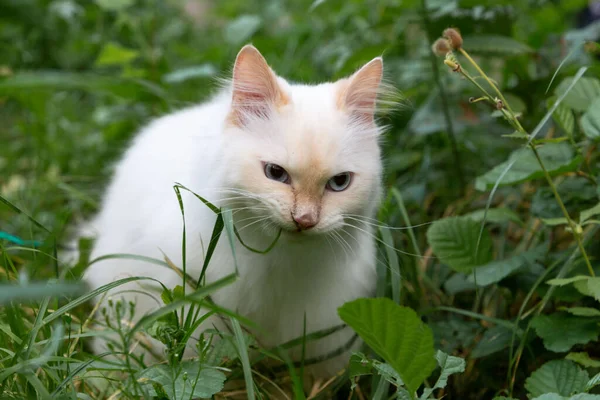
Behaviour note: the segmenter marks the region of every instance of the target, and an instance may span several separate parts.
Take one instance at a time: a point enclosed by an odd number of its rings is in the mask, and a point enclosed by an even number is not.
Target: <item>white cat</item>
[[[266,254],[253,253],[235,241],[239,273],[238,281],[211,296],[216,304],[245,316],[258,324],[257,339],[263,346],[274,346],[302,336],[306,314],[306,333],[340,325],[337,308],[349,300],[373,295],[376,283],[376,249],[371,225],[381,194],[380,128],[375,123],[374,114],[383,71],[382,58],[375,58],[350,77],[336,82],[313,85],[292,84],[275,75],[257,49],[248,44],[238,53],[230,86],[204,104],[177,112],[154,121],[140,133],[117,166],[115,175],[106,193],[101,210],[91,225],[98,235],[91,258],[117,253],[135,254],[164,259],[163,253],[181,267],[182,215],[172,186],[178,182],[217,205],[233,209],[234,222],[246,244],[259,249],[267,249],[281,229],[281,235],[273,250]],[[187,229],[187,273],[199,278],[216,215],[190,193],[182,191]],[[109,259],[92,264],[85,273],[85,279],[93,289],[127,276],[150,276],[172,289],[183,280],[168,268],[136,260]],[[234,261],[228,240],[223,232],[206,273],[207,282],[213,282],[234,272]],[[318,341],[307,343],[306,358],[322,356],[346,345],[354,335],[347,327]],[[131,283],[111,291],[135,302],[138,317],[161,306],[152,297],[141,293],[139,284]],[[313,367],[313,374],[323,377],[334,374],[345,367],[349,357],[348,351]],[[95,351],[105,351],[104,343],[96,340]],[[301,352],[298,348],[292,355],[297,360]]]

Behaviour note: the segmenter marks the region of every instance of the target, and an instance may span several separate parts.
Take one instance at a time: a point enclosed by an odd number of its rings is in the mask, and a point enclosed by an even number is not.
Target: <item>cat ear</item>
[[[246,45],[240,51],[237,56],[233,70],[232,119],[235,124],[242,125],[250,118],[268,118],[269,114],[273,108],[277,108],[288,103],[289,99],[282,90],[275,75],[260,52],[253,45]]]
[[[373,120],[376,108],[376,102],[383,74],[383,61],[381,57],[377,57],[368,63],[346,80],[342,81],[338,101],[339,108],[352,114],[361,120],[369,122]]]

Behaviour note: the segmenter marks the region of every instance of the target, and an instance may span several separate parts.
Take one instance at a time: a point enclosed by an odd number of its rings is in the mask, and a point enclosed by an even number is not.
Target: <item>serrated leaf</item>
[[[568,136],[572,137],[574,132],[575,126],[575,118],[571,109],[562,102],[556,109],[553,114],[552,117],[557,124],[562,128]],[[550,109],[554,104],[557,98],[553,97],[547,100],[547,108]]]
[[[117,11],[122,10],[134,4],[135,0],[96,0],[96,4],[101,8],[108,11]]]
[[[592,103],[584,114],[581,119],[581,125],[583,132],[589,139],[596,140],[600,140],[600,97],[597,97]]]
[[[427,239],[432,248],[435,255],[444,263],[456,271],[469,273],[475,267],[486,264],[492,260],[492,242],[488,231],[484,228],[478,250],[477,245],[481,227],[479,223],[468,217],[449,217],[434,222],[427,231]]]
[[[565,352],[570,350],[575,344],[585,344],[593,340],[597,340],[600,331],[600,327],[596,321],[563,313],[556,313],[549,315],[539,315],[533,318],[531,325],[543,340],[544,345],[548,350],[556,352]]]
[[[600,360],[596,360],[591,358],[587,353],[583,352],[573,352],[568,354],[565,358],[569,360],[573,361],[587,368],[600,368]]]
[[[177,367],[173,367],[166,365],[155,365],[143,371],[141,375],[141,381],[151,381],[161,386],[163,390],[171,400],[187,399],[194,398],[210,398],[215,394],[222,391],[226,377],[222,372],[216,369],[203,366],[197,362],[186,362]],[[149,389],[150,395],[157,396],[155,391],[152,387]]]
[[[421,400],[425,400],[428,399],[435,389],[445,388],[447,384],[450,375],[464,372],[465,368],[465,360],[459,357],[451,356],[439,350],[436,352],[436,360],[441,370],[440,374],[433,388],[429,388],[425,389],[420,397]]]
[[[598,301],[600,301],[600,277],[587,277],[587,279],[574,282],[574,287],[581,293],[585,295],[590,296],[594,298]]]
[[[465,36],[463,39],[463,47],[473,53],[481,53],[507,55],[513,55],[524,54],[533,52],[533,49],[523,43],[517,41],[510,37],[495,35],[486,35],[479,34],[471,36]]]
[[[511,169],[504,175],[499,185],[502,186],[512,185],[544,177],[544,174],[532,150],[528,148],[520,148],[512,153],[507,161],[495,167],[483,175],[477,177],[475,187],[477,190],[484,191],[492,188],[501,176],[508,165],[514,162]],[[544,165],[551,176],[558,175],[567,172],[574,171],[582,160],[581,156],[575,154],[569,143],[549,143],[537,149]]]
[[[582,392],[589,379],[589,376],[586,371],[581,369],[574,362],[567,360],[553,360],[546,363],[532,373],[525,383],[525,387],[532,398],[533,397],[539,396],[549,393],[555,393],[564,396],[569,396],[575,393]]]
[[[543,255],[545,247],[541,246],[538,248],[516,255],[504,260],[493,261],[483,266],[476,267],[466,280],[475,283],[479,286],[486,286],[500,281],[519,269],[534,261]]]
[[[565,311],[573,315],[579,316],[592,317],[600,317],[600,310],[594,308],[588,307],[574,307],[570,308],[562,307],[558,309],[562,310],[560,311]]]
[[[430,328],[424,324],[412,309],[398,305],[388,298],[374,298],[370,299],[359,299],[345,304],[337,310],[341,319],[355,330],[366,343],[389,364],[396,370],[409,391],[413,393],[431,373],[435,367],[433,343],[433,336]]]
[[[597,204],[597,205],[589,209],[582,211],[581,210],[579,221],[580,219],[580,223],[582,223],[586,221],[592,217],[596,215],[600,215],[600,203]]]
[[[574,86],[573,89],[568,92],[563,100],[563,104],[576,111],[585,112],[593,101],[600,96],[600,79],[589,77],[581,77]],[[558,85],[554,93],[559,96],[563,94],[571,84],[574,78],[572,77],[567,77]]]
[[[262,20],[260,16],[256,15],[242,15],[230,22],[225,28],[224,36],[228,44],[237,45],[248,42],[249,40],[260,27],[262,24]]]
[[[467,217],[479,222],[483,221],[484,213],[486,218],[486,222],[495,223],[502,223],[510,221],[518,224],[523,226],[523,222],[517,214],[513,211],[507,208],[489,208],[486,215],[484,209],[477,210],[464,215],[464,217]]]
[[[96,66],[105,66],[124,65],[129,63],[137,57],[139,53],[135,50],[124,48],[120,44],[112,42],[107,42],[103,47],[95,63]]]

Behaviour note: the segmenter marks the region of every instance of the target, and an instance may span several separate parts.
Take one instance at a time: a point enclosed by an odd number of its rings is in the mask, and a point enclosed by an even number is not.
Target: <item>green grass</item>
[[[216,86],[217,78],[227,77],[237,50],[248,41],[257,46],[277,72],[295,81],[312,82],[341,78],[375,56],[384,55],[387,80],[402,91],[406,100],[396,112],[383,114],[382,121],[390,127],[384,143],[386,197],[378,215],[378,295],[415,310],[431,329],[435,349],[466,360],[464,371],[436,369],[424,385],[433,388],[439,375],[452,374],[446,387],[435,387],[433,398],[462,399],[527,398],[554,391],[568,398],[567,391],[597,393],[597,388],[584,386],[600,370],[598,298],[599,243],[598,216],[600,165],[597,119],[600,114],[600,67],[591,44],[561,43],[558,36],[583,37],[572,26],[574,15],[587,1],[519,3],[511,14],[487,0],[442,4],[436,1],[333,1],[266,2],[261,0],[216,2],[195,22],[180,1],[102,0],[83,2],[64,0],[6,0],[0,7],[0,232],[0,348],[0,398],[189,398],[218,392],[259,399],[286,391],[291,399],[304,396],[301,370],[311,359],[294,367],[285,350],[330,333],[320,331],[277,348],[261,349],[241,328],[250,322],[211,303],[209,294],[236,278],[196,287],[185,274],[186,267],[166,260],[149,260],[177,270],[193,289],[164,288],[164,308],[131,327],[111,323],[102,310],[95,310],[88,300],[108,287],[89,294],[78,281],[90,261],[85,256],[71,269],[57,261],[57,256],[69,243],[70,229],[96,212],[113,165],[138,129],[152,119],[206,98]],[[405,390],[385,366],[397,365],[400,378],[408,373],[385,347],[364,350],[364,375],[358,374],[356,365],[315,389],[314,398],[386,399]],[[496,85],[519,118],[495,110],[496,100],[468,101],[484,94],[468,80],[449,70],[440,58],[430,58],[429,42],[449,26],[460,26],[467,50]],[[194,363],[181,360],[181,349],[202,319],[200,305],[234,321],[232,332],[207,332],[197,344],[198,356]],[[148,332],[168,344],[168,362],[155,365],[125,350]],[[111,351],[118,359],[89,353],[88,340],[111,331],[117,335]],[[212,236],[233,242],[239,239],[228,211],[220,214]],[[460,66],[495,98],[494,89],[464,56],[455,51]],[[129,316],[129,306],[116,303],[105,313]],[[511,153],[520,148],[526,159],[506,168]],[[533,144],[550,176],[544,174],[526,140]],[[478,19],[475,5],[483,6],[489,19]],[[571,84],[585,72],[585,85]],[[562,369],[551,379],[541,372]],[[557,98],[562,102],[552,115],[549,111]],[[278,365],[266,367],[265,358]]]

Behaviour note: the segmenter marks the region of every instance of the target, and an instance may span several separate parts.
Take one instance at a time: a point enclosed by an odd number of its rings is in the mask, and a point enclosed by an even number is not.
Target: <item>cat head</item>
[[[336,82],[313,85],[291,84],[276,75],[256,48],[248,45],[239,52],[234,66],[231,87],[231,103],[224,134],[225,151],[227,155],[228,185],[248,199],[245,205],[256,218],[247,221],[264,227],[281,229],[291,234],[313,235],[341,229],[349,224],[355,225],[358,219],[372,217],[379,201],[381,189],[381,160],[378,140],[382,129],[375,123],[376,101],[382,86],[383,62],[381,58],[375,58],[352,75]]]

